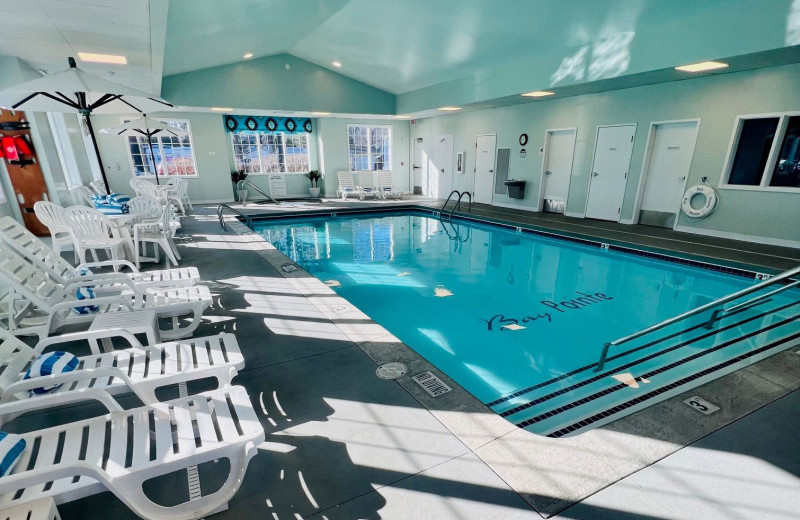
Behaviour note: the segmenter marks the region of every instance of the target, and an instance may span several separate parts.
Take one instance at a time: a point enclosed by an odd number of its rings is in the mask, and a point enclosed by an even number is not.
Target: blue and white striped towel
[[[0,431],[0,477],[7,475],[12,471],[24,450],[26,446],[26,441],[21,436]]]
[[[79,365],[79,361],[77,357],[69,353],[61,351],[54,351],[43,355],[36,359],[24,376],[22,380],[26,380],[37,377],[64,373],[73,371]],[[53,391],[62,385],[60,384],[32,389],[30,392],[35,395],[45,394]]]

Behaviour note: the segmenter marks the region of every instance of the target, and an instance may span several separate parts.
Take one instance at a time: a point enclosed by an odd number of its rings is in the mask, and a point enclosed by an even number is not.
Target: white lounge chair
[[[175,339],[190,336],[199,324],[203,311],[213,303],[208,287],[201,285],[171,288],[156,288],[140,291],[134,284],[117,277],[107,281],[101,279],[81,280],[65,286],[57,282],[44,270],[7,248],[0,248],[0,284],[5,284],[9,290],[4,309],[7,316],[8,329],[17,335],[37,334],[42,339],[66,324],[91,322],[98,313],[153,308],[159,318],[169,318],[170,328],[160,330],[162,339]],[[92,286],[103,296],[91,299],[78,299],[75,295],[79,288]],[[127,289],[114,295],[103,290],[104,285],[119,291],[119,286],[127,285]],[[179,317],[190,317],[189,325],[181,326]],[[89,306],[96,306],[97,310],[86,311]],[[76,312],[78,308],[85,312]]]
[[[95,180],[89,183],[89,187],[98,195],[103,196],[109,195],[109,194],[103,181],[99,180]]]
[[[243,386],[234,386],[223,389],[124,411],[105,390],[96,389],[41,396],[34,399],[0,404],[0,415],[11,415],[65,405],[84,400],[89,393],[109,410],[105,415],[21,434],[26,442],[26,447],[12,472],[0,478],[0,509],[51,496],[58,503],[67,502],[106,490],[110,491],[139,516],[152,520],[178,520],[199,518],[223,507],[234,496],[244,477],[249,460],[258,452],[256,446],[264,441],[264,432]],[[142,484],[151,479],[221,458],[229,459],[230,465],[228,477],[216,492],[173,506],[158,505],[147,497]]]
[[[337,197],[341,197],[345,201],[348,195],[353,195],[357,196],[361,199],[363,199],[363,195],[361,192],[360,188],[355,185],[352,172],[348,171],[340,171],[338,174],[338,180]]]
[[[132,390],[145,405],[158,402],[155,392],[158,388],[198,379],[216,378],[219,389],[228,386],[245,363],[234,334],[227,333],[143,347],[133,334],[126,331],[86,331],[47,338],[32,348],[4,329],[0,329],[0,366],[4,370],[0,376],[0,403],[42,396],[30,394],[29,390],[61,385],[46,395],[84,390],[90,388],[102,389],[113,394]],[[48,349],[55,347],[64,350],[63,344],[82,340],[87,340],[93,353],[79,358],[78,367],[70,372],[26,379],[22,378],[29,365]],[[131,347],[102,353],[98,341],[121,338]],[[0,417],[0,425],[11,418]]]
[[[374,182],[374,176],[372,171],[362,171],[356,173],[358,180],[357,187],[360,191],[360,198],[362,199],[366,197],[373,197],[377,198],[381,196],[381,194]]]
[[[34,212],[37,218],[49,229],[51,236],[54,251],[59,255],[64,246],[68,246],[73,249],[74,253],[75,263],[79,261],[77,250],[73,240],[70,227],[64,224],[63,217],[64,208],[54,203],[45,201],[39,201],[34,204]]]
[[[64,210],[62,218],[71,231],[72,236],[81,263],[86,263],[86,251],[91,252],[94,260],[98,261],[96,250],[105,250],[111,260],[117,260],[124,257],[124,248],[127,239],[114,234],[114,228],[106,215],[96,209],[79,206],[72,206]]]
[[[399,198],[403,198],[403,192],[396,187],[393,183],[392,172],[384,170],[382,171],[378,171],[378,189],[383,199],[395,196]]]
[[[8,246],[32,263],[44,269],[57,282],[65,286],[83,279],[92,279],[80,274],[83,269],[110,267],[128,268],[132,272],[121,272],[99,276],[108,279],[115,277],[126,276],[141,290],[156,287],[171,287],[192,286],[200,280],[199,272],[196,267],[189,267],[141,272],[130,262],[125,260],[96,262],[81,264],[76,268],[71,265],[52,249],[13,218],[8,216],[0,218],[0,241]],[[161,206],[153,199],[160,212]]]

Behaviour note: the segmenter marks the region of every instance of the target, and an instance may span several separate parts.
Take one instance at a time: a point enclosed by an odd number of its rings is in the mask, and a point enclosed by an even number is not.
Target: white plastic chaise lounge
[[[375,185],[374,182],[374,176],[372,171],[356,172],[359,181],[356,186],[360,192],[362,201],[366,197],[373,197],[377,198],[381,197],[381,193]]]
[[[348,195],[352,195],[357,196],[361,199],[363,199],[363,194],[360,189],[360,188],[355,185],[352,172],[348,171],[340,171],[338,174],[338,180],[337,197],[341,197],[345,201]]]
[[[155,391],[159,388],[184,382],[208,378],[216,379],[218,388],[226,387],[244,366],[244,359],[234,335],[229,333],[165,343],[145,347],[128,331],[85,331],[47,338],[32,348],[4,329],[0,329],[0,367],[4,371],[0,375],[0,403],[42,397],[35,392],[47,389],[46,395],[84,390],[89,388],[102,389],[111,394],[132,391],[145,405],[158,402]],[[87,340],[93,354],[76,358],[77,366],[70,371],[41,376],[24,378],[32,363],[48,350],[79,340]],[[100,353],[99,340],[121,337],[131,347]],[[0,417],[0,425],[11,418]]]
[[[118,278],[106,281],[95,277],[74,282],[65,286],[59,283],[40,267],[29,262],[9,248],[0,248],[0,284],[4,284],[9,290],[4,309],[8,328],[16,335],[38,334],[41,340],[63,326],[75,323],[90,323],[99,313],[152,308],[159,318],[171,318],[169,328],[160,330],[161,337],[168,340],[190,336],[200,323],[203,311],[213,303],[208,287],[199,285],[185,287],[153,288],[141,292],[131,281]],[[102,296],[90,299],[79,299],[76,294],[79,288],[94,287]],[[127,289],[116,294],[103,293],[104,284],[112,286],[118,291],[121,286],[127,285]],[[181,326],[179,317],[190,317],[189,325]]]
[[[141,290],[156,287],[179,287],[195,285],[200,279],[199,273],[196,267],[184,267],[140,272],[132,263],[126,260],[91,262],[74,267],[39,238],[34,235],[11,216],[0,218],[0,242],[4,243],[29,261],[45,270],[56,281],[65,286],[89,276],[96,276],[107,278],[126,276]],[[128,268],[131,272],[123,271],[101,275],[80,275],[83,270],[104,267]]]
[[[250,459],[257,453],[257,446],[264,441],[264,432],[244,387],[234,386],[129,410],[124,409],[103,389],[89,389],[42,396],[32,399],[0,404],[0,415],[12,415],[84,401],[88,395],[105,405],[109,412],[104,415],[44,429],[18,434],[25,442],[25,448],[10,473],[0,477],[0,510],[51,496],[59,504],[109,490],[137,515],[150,520],[185,520],[199,518],[225,506],[241,485]],[[223,485],[213,493],[172,506],[159,505],[148,498],[143,489],[144,481],[222,458],[230,460],[229,473]]]
[[[393,184],[392,171],[383,170],[378,172],[378,188],[383,199],[393,196],[400,198],[403,198],[403,192]]]

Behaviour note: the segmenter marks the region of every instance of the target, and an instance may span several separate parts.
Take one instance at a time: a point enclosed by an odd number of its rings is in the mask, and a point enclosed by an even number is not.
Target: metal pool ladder
[[[468,212],[471,212],[471,208],[472,198],[470,193],[466,191],[462,193],[457,190],[453,190],[449,195],[447,199],[444,204],[440,210],[440,220],[444,220],[445,214],[447,217],[447,221],[451,220],[454,212],[460,209],[461,199],[466,195],[469,200]],[[458,195],[456,203],[450,211],[446,214],[445,210],[453,195]]]
[[[223,213],[226,209],[236,214],[241,217],[247,222],[247,226],[252,230],[252,220],[250,216],[238,210],[233,208],[227,204],[220,204],[217,209],[217,214],[221,227],[225,230],[229,229],[224,222]]]
[[[715,309],[703,327],[710,329],[715,321],[722,315],[740,309],[753,306],[770,297],[787,290],[800,285],[800,278],[792,281],[793,277],[800,275],[800,265],[747,288],[716,300],[626,336],[604,344],[600,358],[594,371],[598,372],[602,370],[608,357],[609,349],[620,345],[684,320],[705,311]],[[726,303],[748,295],[767,287],[783,281],[787,281],[781,287],[754,297],[730,307],[721,307]]]
[[[269,201],[274,203],[279,206],[280,202],[275,199],[251,182],[246,180],[242,180],[237,182],[237,191],[243,190],[245,186],[247,186],[253,189],[264,196]]]

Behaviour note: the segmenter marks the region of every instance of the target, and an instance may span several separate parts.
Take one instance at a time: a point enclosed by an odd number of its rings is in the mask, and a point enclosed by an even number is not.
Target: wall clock
[[[522,133],[519,138],[519,143],[521,146],[525,146],[528,142],[528,136],[526,133]]]

